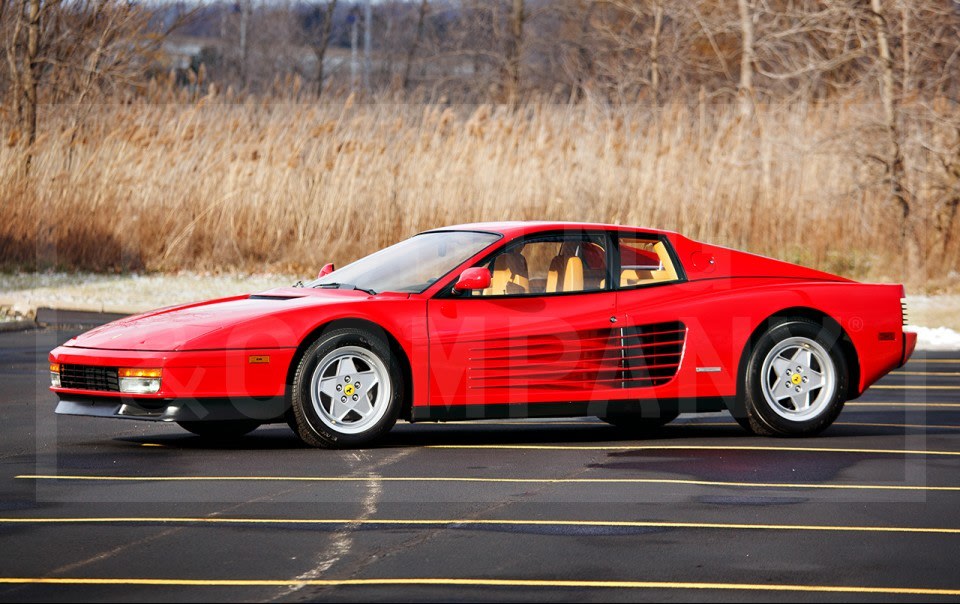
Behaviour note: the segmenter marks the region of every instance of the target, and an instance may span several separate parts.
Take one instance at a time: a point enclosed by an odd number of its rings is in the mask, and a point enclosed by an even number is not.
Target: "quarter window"
[[[632,235],[621,235],[619,239],[620,265],[619,284],[621,288],[639,286],[679,280],[676,268],[664,242],[655,237],[648,237]]]

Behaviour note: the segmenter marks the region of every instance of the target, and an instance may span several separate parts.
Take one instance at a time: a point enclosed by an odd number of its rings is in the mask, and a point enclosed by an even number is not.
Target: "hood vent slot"
[[[289,295],[265,295],[257,294],[255,295],[250,295],[248,299],[257,300],[267,300],[284,301],[294,299],[299,299],[305,296]]]

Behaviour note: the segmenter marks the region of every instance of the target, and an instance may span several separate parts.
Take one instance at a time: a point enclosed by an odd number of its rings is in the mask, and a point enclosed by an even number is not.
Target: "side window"
[[[537,295],[560,293],[595,291],[607,288],[607,238],[602,235],[585,235],[578,234],[537,237],[510,244],[505,250],[483,264],[491,271],[491,286],[485,290],[472,292],[474,296]]]
[[[664,243],[657,238],[632,234],[630,235],[621,235],[619,239],[620,264],[619,287],[630,287],[678,280],[678,273]]]

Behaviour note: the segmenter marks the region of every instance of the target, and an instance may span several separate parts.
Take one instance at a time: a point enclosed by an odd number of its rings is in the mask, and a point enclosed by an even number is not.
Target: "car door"
[[[598,392],[619,380],[618,332],[613,323],[617,296],[611,285],[611,240],[605,232],[568,231],[531,236],[512,242],[478,264],[491,270],[491,287],[460,295],[447,291],[428,302],[429,360],[429,405],[433,410],[466,406],[465,417],[482,417],[491,413],[491,406],[518,406],[506,414],[525,416],[526,404],[545,404],[592,400]]]
[[[687,342],[688,326],[684,319],[686,294],[680,286],[684,281],[682,269],[672,253],[668,240],[662,235],[631,232],[622,232],[617,235],[616,253],[614,257],[614,272],[618,290],[617,299],[617,316],[619,321],[623,362],[622,387],[627,398],[646,398],[657,388],[671,382],[679,372]]]

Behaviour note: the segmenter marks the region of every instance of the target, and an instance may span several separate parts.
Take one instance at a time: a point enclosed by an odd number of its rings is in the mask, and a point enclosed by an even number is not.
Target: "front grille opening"
[[[60,373],[61,387],[66,388],[99,391],[119,392],[118,369],[114,367],[106,367],[62,364]]]

